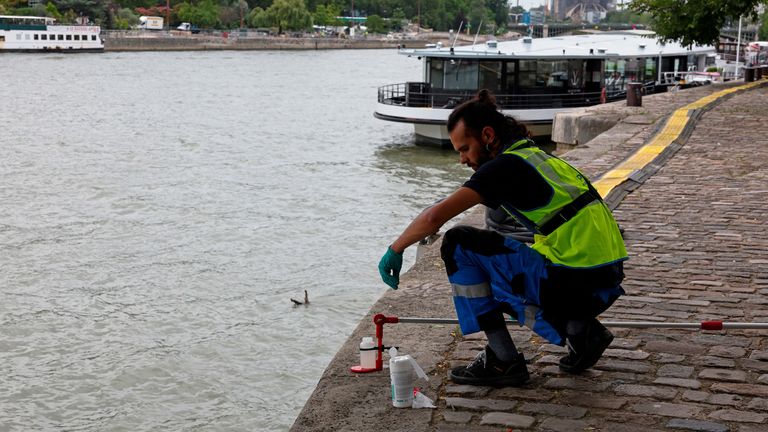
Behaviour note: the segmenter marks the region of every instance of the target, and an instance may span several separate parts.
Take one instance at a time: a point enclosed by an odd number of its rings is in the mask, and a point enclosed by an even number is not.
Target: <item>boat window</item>
[[[429,83],[431,84],[432,88],[443,88],[443,80],[444,60],[440,59],[430,59],[428,62],[429,67],[428,74]]]
[[[445,63],[445,70],[444,89],[476,89],[478,84],[478,62],[472,60],[460,59],[451,61]]]
[[[92,35],[91,38],[91,40],[95,41],[97,40],[96,35]]]
[[[39,39],[39,35],[38,34],[34,34],[33,38],[34,40],[38,40]]]
[[[657,62],[655,58],[645,58],[645,64],[643,80],[646,81],[651,81],[656,80],[657,76]]]
[[[484,88],[489,90],[495,94],[503,93],[502,88],[502,63],[499,61],[481,61],[479,64],[479,82],[478,89],[482,89]]]
[[[25,33],[25,40],[30,40],[30,35],[29,33]]]
[[[16,39],[19,40],[21,40],[21,34],[19,33],[16,34]]]
[[[47,40],[47,36],[49,35],[46,34],[42,34],[41,36],[41,40]]]
[[[516,61],[508,61],[504,63],[504,75],[503,79],[504,91],[501,93],[508,94],[515,94],[515,83],[516,65]]]
[[[76,35],[78,34],[74,35],[74,40],[79,41],[80,39],[80,35]]]
[[[66,40],[72,40],[72,35],[68,35],[70,34],[66,35]]]
[[[521,60],[519,66],[519,77],[518,86],[521,91],[545,92],[546,93],[551,92],[556,93],[565,91],[571,87],[577,87],[579,88],[583,86],[583,62],[579,60],[574,61],[572,66],[569,61],[559,60],[548,61],[544,60]],[[574,82],[571,84],[570,79],[573,78]]]
[[[64,40],[64,35],[60,34],[58,36],[58,40]]]

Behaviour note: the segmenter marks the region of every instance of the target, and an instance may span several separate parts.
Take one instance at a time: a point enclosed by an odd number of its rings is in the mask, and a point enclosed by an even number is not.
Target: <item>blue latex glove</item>
[[[399,276],[402,266],[402,262],[403,258],[402,254],[396,252],[390,247],[388,247],[387,251],[381,259],[378,266],[382,280],[393,289],[398,289],[399,281]]]

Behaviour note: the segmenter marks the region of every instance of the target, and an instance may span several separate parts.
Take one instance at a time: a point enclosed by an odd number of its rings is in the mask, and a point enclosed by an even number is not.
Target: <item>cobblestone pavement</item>
[[[627,294],[600,318],[613,321],[696,322],[706,320],[745,322],[768,322],[768,171],[768,88],[764,87],[731,96],[703,115],[684,147],[657,173],[626,198],[614,212],[624,231],[631,259],[625,265]],[[514,340],[530,360],[531,382],[524,387],[500,389],[450,385],[442,387],[432,423],[437,431],[549,430],[554,431],[637,431],[674,430],[747,432],[768,431],[768,330],[708,331],[641,329],[613,329],[616,339],[593,369],[577,376],[562,374],[557,367],[558,358],[565,352],[563,348],[547,344],[524,328],[511,328]],[[479,336],[459,338],[449,355],[450,367],[466,364],[486,342]],[[597,158],[584,169],[592,175],[617,160],[609,151],[606,158]]]

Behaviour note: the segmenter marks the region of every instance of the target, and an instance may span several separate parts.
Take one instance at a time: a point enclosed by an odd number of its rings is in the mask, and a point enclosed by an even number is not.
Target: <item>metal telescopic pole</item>
[[[742,323],[714,321],[692,322],[679,322],[675,323],[663,322],[639,321],[601,321],[601,324],[607,327],[630,328],[655,328],[678,329],[695,329],[710,330],[733,329],[768,329],[768,322],[764,323]],[[405,317],[397,317],[397,322],[402,323],[429,324],[457,324],[460,322],[456,319],[444,318],[427,318]],[[506,320],[506,324],[518,324],[517,320]]]

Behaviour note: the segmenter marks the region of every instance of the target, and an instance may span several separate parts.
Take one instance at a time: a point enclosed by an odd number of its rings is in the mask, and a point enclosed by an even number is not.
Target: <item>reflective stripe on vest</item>
[[[522,158],[536,169],[553,189],[553,193],[549,200],[544,206],[534,209],[523,211],[516,209],[509,205],[503,204],[502,209],[516,219],[534,233],[540,233],[539,228],[557,215],[559,210],[576,199],[590,188],[586,179],[580,172],[563,161],[544,152],[537,148],[518,148],[518,141],[503,153],[516,155]]]

